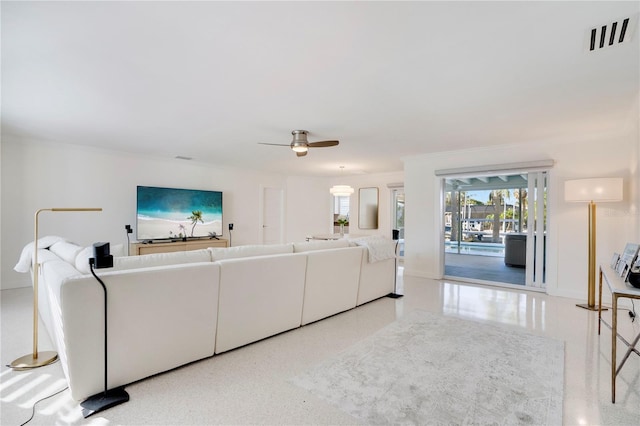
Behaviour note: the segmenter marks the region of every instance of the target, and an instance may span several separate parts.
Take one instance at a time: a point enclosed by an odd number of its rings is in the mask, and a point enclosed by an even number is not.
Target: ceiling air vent
[[[606,25],[599,26],[590,30],[587,35],[587,47],[589,51],[594,51],[620,44],[629,41],[631,38],[634,19],[630,18],[626,18]]]

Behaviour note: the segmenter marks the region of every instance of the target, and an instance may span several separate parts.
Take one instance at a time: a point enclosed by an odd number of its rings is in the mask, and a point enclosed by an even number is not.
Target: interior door
[[[283,242],[283,222],[284,216],[283,212],[284,200],[283,188],[263,187],[261,196],[262,212],[261,222],[262,230],[261,240],[263,244],[277,244]]]

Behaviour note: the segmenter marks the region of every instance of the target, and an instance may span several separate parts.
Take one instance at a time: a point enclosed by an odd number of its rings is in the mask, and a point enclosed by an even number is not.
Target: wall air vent
[[[604,25],[593,28],[587,32],[586,43],[586,49],[589,51],[595,51],[628,42],[632,37],[632,31],[636,21],[635,17],[623,19]]]

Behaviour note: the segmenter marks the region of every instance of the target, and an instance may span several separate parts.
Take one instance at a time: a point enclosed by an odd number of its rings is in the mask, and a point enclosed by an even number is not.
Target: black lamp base
[[[394,293],[389,293],[386,297],[392,298],[394,299],[403,297],[405,295]]]
[[[110,408],[125,402],[129,401],[129,394],[125,391],[124,387],[118,387],[92,396],[88,398],[80,404],[83,408],[82,412],[84,419],[94,414]]]

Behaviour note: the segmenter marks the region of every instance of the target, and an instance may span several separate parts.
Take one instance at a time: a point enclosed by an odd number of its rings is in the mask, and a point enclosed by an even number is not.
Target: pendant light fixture
[[[334,185],[334,186],[330,188],[330,193],[335,197],[345,196],[349,196],[354,193],[354,189],[351,186],[347,185]],[[341,177],[344,170],[344,166],[340,166],[341,172]]]

